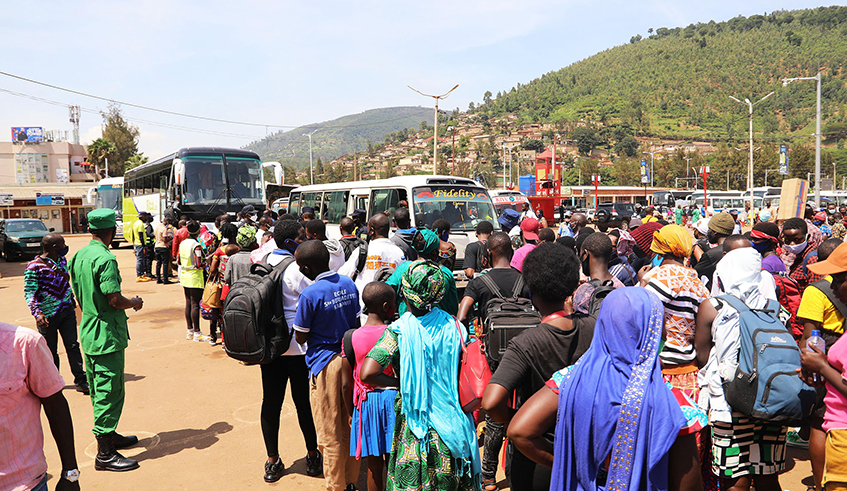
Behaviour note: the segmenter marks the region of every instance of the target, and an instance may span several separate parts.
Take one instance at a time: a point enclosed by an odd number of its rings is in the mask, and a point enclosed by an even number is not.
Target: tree
[[[600,143],[600,139],[597,134],[596,130],[586,127],[578,127],[573,134],[573,138],[577,144],[578,149],[581,154],[587,155]]]
[[[491,103],[492,99],[492,94],[490,91],[486,91],[484,94],[483,98],[483,102],[485,105],[489,105]]]
[[[397,160],[387,160],[384,164],[384,168],[381,172],[381,179],[385,179],[397,176],[395,165],[396,166],[398,162]]]
[[[638,153],[639,145],[638,141],[634,137],[630,136],[626,136],[615,145],[615,150],[616,152],[625,154],[628,157],[634,157]]]
[[[318,183],[324,183],[328,181],[323,180],[326,178],[324,165],[322,159],[318,156],[315,166],[314,170],[315,182]]]
[[[127,161],[138,152],[138,145],[139,129],[135,126],[127,122],[123,117],[119,106],[115,104],[110,104],[108,110],[100,113],[103,119],[102,134],[102,138],[111,142],[115,146],[114,155],[116,161],[114,164],[114,173],[110,172],[110,175],[123,175]]]
[[[640,164],[638,159],[625,158],[623,159],[616,159],[612,168],[611,173],[618,185],[625,186],[640,186]]]
[[[117,169],[116,162],[117,162],[115,145],[112,142],[101,137],[96,140],[87,146],[88,161],[100,167],[104,167],[107,158],[111,167],[108,171],[108,175],[112,176],[117,175],[110,169]]]
[[[526,150],[530,150],[538,152],[542,152],[545,147],[543,142],[539,140],[529,139],[525,140],[521,143],[521,147]]]
[[[143,153],[139,153],[130,157],[127,161],[125,167],[125,171],[139,166],[144,164],[148,162],[149,158],[143,155]]]

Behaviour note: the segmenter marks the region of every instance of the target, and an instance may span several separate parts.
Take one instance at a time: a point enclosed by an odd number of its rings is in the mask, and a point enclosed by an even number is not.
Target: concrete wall
[[[48,142],[37,144],[20,144],[9,142],[0,142],[0,184],[14,184],[18,183],[15,162],[15,154],[47,154],[49,171],[47,175],[47,182],[52,183],[60,182],[57,178],[56,169],[63,169],[67,171],[70,182],[94,181],[95,177],[93,173],[84,172],[88,168],[78,165],[86,159],[86,148],[82,145],[77,145],[67,142]]]

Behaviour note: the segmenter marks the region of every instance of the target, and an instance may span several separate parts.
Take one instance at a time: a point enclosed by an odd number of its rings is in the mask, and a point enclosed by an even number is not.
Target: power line
[[[413,117],[413,115],[409,115],[401,117],[377,122],[346,125],[337,125],[329,126],[313,125],[297,126],[246,122],[229,120],[194,115],[161,109],[117,100],[70,89],[38,81],[6,72],[0,71],[1,75],[42,86],[87,97],[131,107],[172,115],[215,122],[230,124],[264,127],[283,128],[295,129],[300,128],[344,128],[368,126],[374,126],[380,124],[397,121]],[[429,110],[422,108],[421,114]]]

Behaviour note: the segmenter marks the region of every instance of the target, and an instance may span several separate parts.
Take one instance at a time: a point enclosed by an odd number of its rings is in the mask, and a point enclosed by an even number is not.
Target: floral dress
[[[431,428],[423,441],[416,438],[407,424],[402,409],[402,397],[399,391],[395,401],[395,424],[393,442],[388,467],[387,491],[454,491],[475,489],[470,460],[456,459],[451,456],[450,450],[435,430]],[[397,334],[387,328],[374,347],[367,356],[378,362],[384,369],[391,365],[395,374],[400,374],[400,355]]]

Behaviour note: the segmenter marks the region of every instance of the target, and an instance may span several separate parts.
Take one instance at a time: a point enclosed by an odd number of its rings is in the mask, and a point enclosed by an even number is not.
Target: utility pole
[[[310,184],[314,184],[313,164],[312,143],[312,135],[320,129],[316,129],[313,132],[302,135],[309,138],[309,144],[310,166]]]
[[[451,175],[455,177],[455,160],[456,156],[455,147],[455,127],[452,126],[447,129],[452,131],[452,171]]]
[[[728,96],[734,101],[748,106],[749,130],[749,157],[747,183],[747,188],[751,205],[752,206],[753,193],[752,189],[754,185],[753,179],[753,159],[754,155],[753,138],[753,107],[762,102],[775,93],[772,91],[753,104],[747,97],[742,101],[732,96]]]
[[[435,100],[434,113],[434,124],[433,147],[433,175],[437,175],[437,163],[438,121],[438,104],[440,99],[445,99],[460,85],[457,84],[447,92],[441,95],[435,95],[425,94],[407,84],[407,86],[414,91],[426,97],[431,97]]]
[[[688,189],[689,185],[689,172],[688,174],[689,167],[689,163],[692,158],[690,157],[684,157],[684,160],[686,160],[686,189]]]
[[[655,152],[642,152],[643,154],[647,154],[651,155],[651,160],[650,179],[650,186],[653,187],[654,185],[654,155],[659,152],[657,151]]]
[[[816,103],[816,129],[815,133],[816,141],[815,172],[815,202],[817,207],[820,207],[820,184],[821,150],[821,74],[819,71],[815,77],[807,77],[783,78],[783,88],[793,81],[812,80],[816,80],[816,94],[817,98]]]
[[[79,136],[80,107],[73,105],[69,107],[69,119],[73,126],[73,143],[77,145],[80,143]]]

